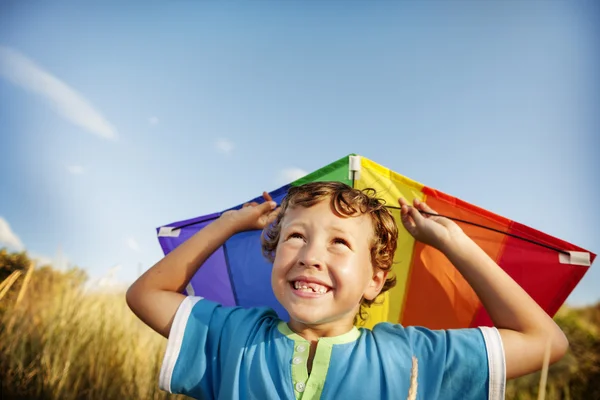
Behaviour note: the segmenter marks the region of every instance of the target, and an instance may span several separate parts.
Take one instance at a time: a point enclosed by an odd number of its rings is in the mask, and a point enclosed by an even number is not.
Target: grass
[[[167,341],[136,318],[127,306],[123,292],[85,292],[83,284],[86,278],[77,270],[61,272],[48,267],[39,269],[24,269],[15,275],[5,274],[0,286],[0,398],[5,399],[46,399],[50,400],[109,399],[188,399],[184,396],[170,395],[158,388],[158,375]],[[540,372],[510,381],[507,387],[507,399],[531,400],[536,399],[577,399],[600,398],[600,392],[597,383],[600,379],[600,305],[577,310],[566,307],[555,317],[571,341],[570,351],[564,359],[549,368],[547,378]],[[417,395],[416,370],[414,376],[412,395]]]
[[[47,279],[49,274],[33,274],[28,285],[12,288],[12,295],[0,300],[0,370],[2,399],[59,399],[64,400],[91,399],[182,399],[187,397],[170,395],[157,387],[159,370],[166,341],[139,321],[127,307],[123,293],[85,293],[80,286],[66,279]],[[22,296],[17,303],[18,293]]]

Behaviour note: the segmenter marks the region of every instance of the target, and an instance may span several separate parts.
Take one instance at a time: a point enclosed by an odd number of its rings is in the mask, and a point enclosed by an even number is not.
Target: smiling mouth
[[[331,290],[331,288],[317,283],[312,282],[308,282],[299,280],[300,281],[294,281],[290,282],[291,287],[296,291],[304,293],[319,294],[325,294]]]

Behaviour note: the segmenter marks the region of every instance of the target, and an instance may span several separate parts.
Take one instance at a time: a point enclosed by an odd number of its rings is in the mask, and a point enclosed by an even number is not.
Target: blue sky
[[[592,2],[410,2],[406,1],[354,2],[215,2],[203,1],[62,3],[13,1],[0,5],[0,244],[58,264],[83,266],[95,280],[111,272],[114,279],[128,283],[162,257],[154,229],[170,222],[214,212],[233,206],[348,154],[357,153],[427,185],[593,251],[600,252],[600,213],[597,206],[600,186],[598,91],[599,7]],[[600,301],[598,266],[594,265],[569,299],[572,305]]]

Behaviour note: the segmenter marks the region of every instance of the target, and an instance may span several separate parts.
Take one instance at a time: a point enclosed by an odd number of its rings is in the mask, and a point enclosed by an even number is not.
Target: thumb
[[[419,208],[421,210],[431,214],[438,214],[435,210],[430,207],[426,202],[420,201],[417,198],[415,201],[415,207]]]
[[[441,216],[433,209],[427,204],[424,202],[418,202],[418,206],[421,210],[430,214],[428,217],[434,221],[447,228],[448,228],[454,224],[451,220],[443,216]]]
[[[416,200],[415,205],[421,211],[426,213],[428,218],[439,223],[444,226],[448,226],[449,220],[439,215],[436,210],[432,209],[427,203],[420,201]]]
[[[436,222],[443,226],[447,228],[449,228],[454,225],[456,224],[449,219],[444,217],[438,216],[439,217],[434,217]]]
[[[423,211],[428,213],[427,218],[445,227],[446,228],[450,229],[455,223],[448,218],[441,216],[436,212],[430,208],[426,209],[423,206]]]

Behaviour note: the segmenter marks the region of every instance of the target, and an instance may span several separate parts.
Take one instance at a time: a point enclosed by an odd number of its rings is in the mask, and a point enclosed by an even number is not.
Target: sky
[[[93,280],[129,283],[162,258],[155,228],[173,222],[223,210],[278,187],[350,153],[357,153],[419,182],[592,251],[600,253],[600,160],[599,31],[600,7],[594,1],[433,1],[421,2],[399,1],[276,1],[222,2],[181,0],[142,2],[65,2],[3,1],[0,6],[0,246],[13,251],[26,250],[32,257],[59,267],[77,266],[85,269]],[[566,302],[575,306],[600,301],[600,266],[594,264]]]

